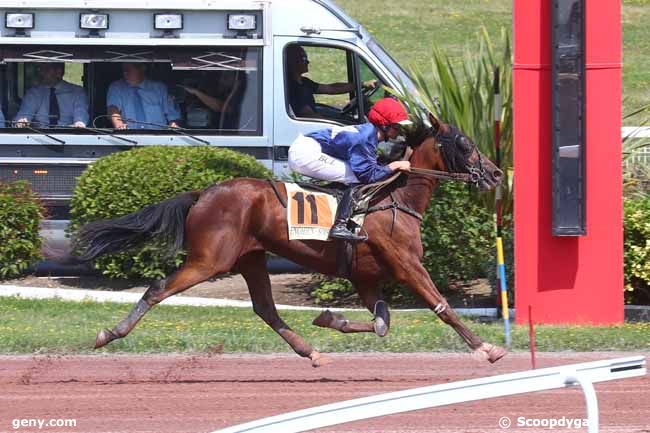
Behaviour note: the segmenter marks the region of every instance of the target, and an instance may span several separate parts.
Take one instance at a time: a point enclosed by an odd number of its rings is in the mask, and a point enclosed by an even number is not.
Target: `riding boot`
[[[334,224],[329,233],[329,237],[332,238],[341,239],[351,241],[363,241],[367,240],[367,237],[354,234],[347,227],[347,223],[353,210],[353,197],[354,187],[348,187],[345,191],[338,205],[336,216]]]

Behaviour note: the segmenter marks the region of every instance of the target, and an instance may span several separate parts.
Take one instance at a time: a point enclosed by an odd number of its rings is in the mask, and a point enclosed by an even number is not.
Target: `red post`
[[[554,237],[551,233],[552,202],[551,162],[551,43],[550,0],[514,0],[514,175],[515,265],[515,303],[517,323],[525,324],[528,319],[528,305],[536,305],[536,323],[614,324],[623,322],[623,256],[621,138],[621,4],[617,1],[586,0],[586,213],[587,235],[579,237]]]

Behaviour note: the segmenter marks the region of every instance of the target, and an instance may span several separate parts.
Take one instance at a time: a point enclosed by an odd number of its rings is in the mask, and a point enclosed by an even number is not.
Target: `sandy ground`
[[[234,355],[92,356],[48,357],[36,356],[0,356],[0,432],[58,432],[201,433],[271,415],[362,396],[529,369],[529,354],[520,353],[510,354],[494,366],[475,360],[464,354],[369,354],[334,354],[334,364],[314,370],[307,361],[294,355]],[[404,433],[447,432],[452,433],[525,432],[535,433],[549,431],[538,427],[512,427],[505,431],[497,425],[501,416],[534,418],[584,418],[586,414],[582,393],[577,389],[562,389],[531,394],[480,401],[389,416],[316,430],[322,433]],[[650,432],[650,375],[645,377],[596,384],[600,408],[601,432],[622,433]],[[538,355],[538,367],[544,367],[632,355],[628,353],[559,353]],[[12,428],[12,419],[43,419],[76,419],[77,427],[59,428]],[[587,431],[556,428],[553,432]]]

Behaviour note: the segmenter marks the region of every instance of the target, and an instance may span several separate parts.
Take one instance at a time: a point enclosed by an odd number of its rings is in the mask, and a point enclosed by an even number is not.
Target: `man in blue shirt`
[[[107,110],[115,129],[162,129],[168,126],[173,128],[178,127],[180,113],[165,84],[161,82],[145,79],[145,65],[141,63],[124,63],[123,68],[123,79],[112,83],[109,87],[107,95]]]
[[[25,93],[19,110],[15,117],[16,127],[24,127],[33,122],[35,127],[50,127],[63,126],[86,127],[89,118],[88,109],[88,100],[85,92],[82,87],[63,81],[65,67],[63,63],[39,63],[40,84],[31,88]]]
[[[354,185],[374,183],[385,179],[397,171],[410,171],[410,161],[395,161],[385,166],[377,163],[377,146],[379,141],[386,141],[397,137],[402,127],[411,124],[404,108],[399,102],[391,98],[385,98],[378,101],[371,109],[368,114],[369,123],[342,127],[336,126],[299,136],[290,147],[288,155],[290,169],[299,173],[322,180],[344,183],[353,186],[347,189],[339,204],[334,224],[329,237],[355,241],[366,239],[348,230],[347,223],[351,213],[353,202],[352,197]]]

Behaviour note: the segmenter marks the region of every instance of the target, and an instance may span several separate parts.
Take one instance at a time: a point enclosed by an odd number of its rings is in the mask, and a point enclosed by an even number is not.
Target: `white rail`
[[[625,138],[629,136],[631,138],[650,138],[650,127],[643,127],[640,126],[636,127],[621,127],[621,138]]]
[[[599,427],[597,397],[594,390],[593,383],[646,375],[645,360],[643,356],[616,359],[591,362],[508,374],[430,386],[345,401],[297,411],[258,420],[216,431],[212,433],[296,433],[339,424],[404,412],[490,398],[569,387],[580,384],[586,397],[589,427],[589,433],[597,433]]]

